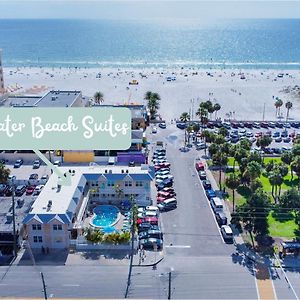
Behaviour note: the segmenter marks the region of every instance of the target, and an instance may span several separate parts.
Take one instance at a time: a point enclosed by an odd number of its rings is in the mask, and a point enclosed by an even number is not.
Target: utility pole
[[[265,104],[264,102],[263,111],[263,122],[265,119]]]
[[[12,206],[13,222],[13,249],[15,259],[17,255],[17,251],[16,236],[16,230],[15,213],[15,191],[14,178],[12,178]]]
[[[42,280],[43,285],[44,299],[47,300],[48,298],[47,299],[47,294],[45,282],[43,273],[41,271],[40,273]]]
[[[171,270],[168,274],[168,299],[171,299],[171,273],[172,275]]]
[[[125,298],[127,298],[128,297],[129,287],[131,283],[131,277],[133,261],[134,243],[134,236],[135,232],[134,228],[135,224],[135,215],[134,217],[135,209],[134,210],[135,202],[133,196],[131,199],[132,207],[132,213],[131,220],[132,218],[131,229],[131,250],[130,261],[128,277],[127,281],[127,285],[125,294]]]

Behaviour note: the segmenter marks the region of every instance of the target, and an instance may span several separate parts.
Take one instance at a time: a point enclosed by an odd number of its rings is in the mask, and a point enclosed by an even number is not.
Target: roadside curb
[[[153,267],[160,263],[164,258],[163,256],[162,258],[155,262],[151,264],[143,264],[139,265],[133,264],[132,267]]]

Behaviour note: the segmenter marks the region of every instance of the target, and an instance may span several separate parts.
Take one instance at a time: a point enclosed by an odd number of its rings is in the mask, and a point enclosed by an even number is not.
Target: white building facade
[[[110,204],[120,207],[124,201],[128,201],[133,198],[138,205],[141,206],[151,205],[151,182],[154,177],[154,170],[147,165],[143,165],[138,167],[108,166],[77,167],[65,168],[59,168],[64,172],[71,172],[71,186],[58,186],[57,183],[58,178],[54,173],[49,179],[43,190],[34,203],[29,213],[23,221],[25,226],[26,238],[32,248],[42,248],[57,249],[69,248],[70,244],[70,240],[76,238],[78,233],[78,224],[82,224],[87,214],[93,207],[103,204]]]

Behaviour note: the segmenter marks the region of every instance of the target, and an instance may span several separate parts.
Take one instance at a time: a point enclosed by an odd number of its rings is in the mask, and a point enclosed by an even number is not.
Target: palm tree
[[[292,102],[288,101],[289,102],[286,102],[285,106],[287,110],[286,119],[286,123],[288,121],[289,113],[290,110],[293,106]]]
[[[155,115],[160,106],[158,100],[153,98],[152,98],[148,100],[147,106],[150,112],[150,116],[152,120],[153,119],[155,118]]]
[[[236,176],[234,175],[236,174],[231,174],[225,179],[225,183],[228,188],[232,190],[233,204],[233,213],[235,210],[235,190],[239,187],[240,183],[240,178]]]
[[[104,97],[103,93],[99,91],[94,94],[94,99],[97,104],[102,104],[104,101],[103,97]]]
[[[200,120],[201,124],[201,130],[203,127],[203,125],[207,123],[208,112],[206,108],[202,106],[200,106],[204,103],[203,101],[200,105],[196,113],[196,116],[198,116]]]
[[[211,105],[207,107],[209,108],[207,110],[210,115],[210,121],[212,119],[212,115],[215,111],[214,107],[215,106]]]
[[[285,162],[285,164],[290,166],[291,178],[293,181],[293,171],[291,167],[291,162],[292,164],[293,158],[294,157],[292,153],[292,152],[287,151],[283,153],[282,152],[281,159],[284,164]]]
[[[214,165],[219,166],[219,185],[220,191],[222,188],[222,168],[223,166],[227,166],[228,160],[228,156],[227,158],[226,154],[221,151],[219,151],[213,155],[212,158]]]
[[[196,137],[196,143],[197,141],[197,135],[200,129],[200,125],[198,123],[194,123],[192,126],[194,133],[195,131]]]
[[[150,91],[147,91],[145,94],[144,99],[148,101],[147,106],[150,112],[151,118],[152,119],[154,119],[156,113],[159,108],[159,102],[161,99],[160,95],[158,93],[154,93]]]
[[[261,168],[260,164],[255,161],[250,161],[247,165],[245,172],[248,177],[249,175],[250,181],[250,186],[253,186],[253,183],[256,178],[260,177],[261,173]]]
[[[296,156],[292,163],[291,162],[291,167],[294,172],[295,172],[298,177],[298,189],[300,189],[300,156]]]
[[[272,138],[270,136],[264,135],[263,136],[257,139],[256,145],[262,149],[264,151],[266,147],[270,145],[272,142]],[[264,162],[264,159],[263,160]]]
[[[186,123],[190,120],[190,116],[187,112],[183,112],[180,117],[180,120],[185,123]],[[187,131],[187,126],[185,126],[185,146],[187,141],[186,135]]]
[[[0,183],[6,183],[10,174],[10,169],[6,168],[3,164],[0,164]]]
[[[275,105],[276,109],[276,116],[280,116],[280,109],[283,104],[283,101],[279,98],[277,98],[274,105]]]
[[[215,103],[214,106],[215,115],[215,119],[217,119],[217,112],[221,109],[221,105],[219,103]]]

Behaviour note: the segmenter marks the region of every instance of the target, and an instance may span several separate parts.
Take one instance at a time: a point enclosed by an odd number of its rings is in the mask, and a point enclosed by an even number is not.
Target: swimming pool
[[[113,232],[115,229],[111,226],[113,226],[119,221],[120,215],[119,210],[116,206],[110,205],[99,205],[93,209],[94,216],[92,218],[90,222],[90,225],[97,228],[102,228],[104,232]]]

